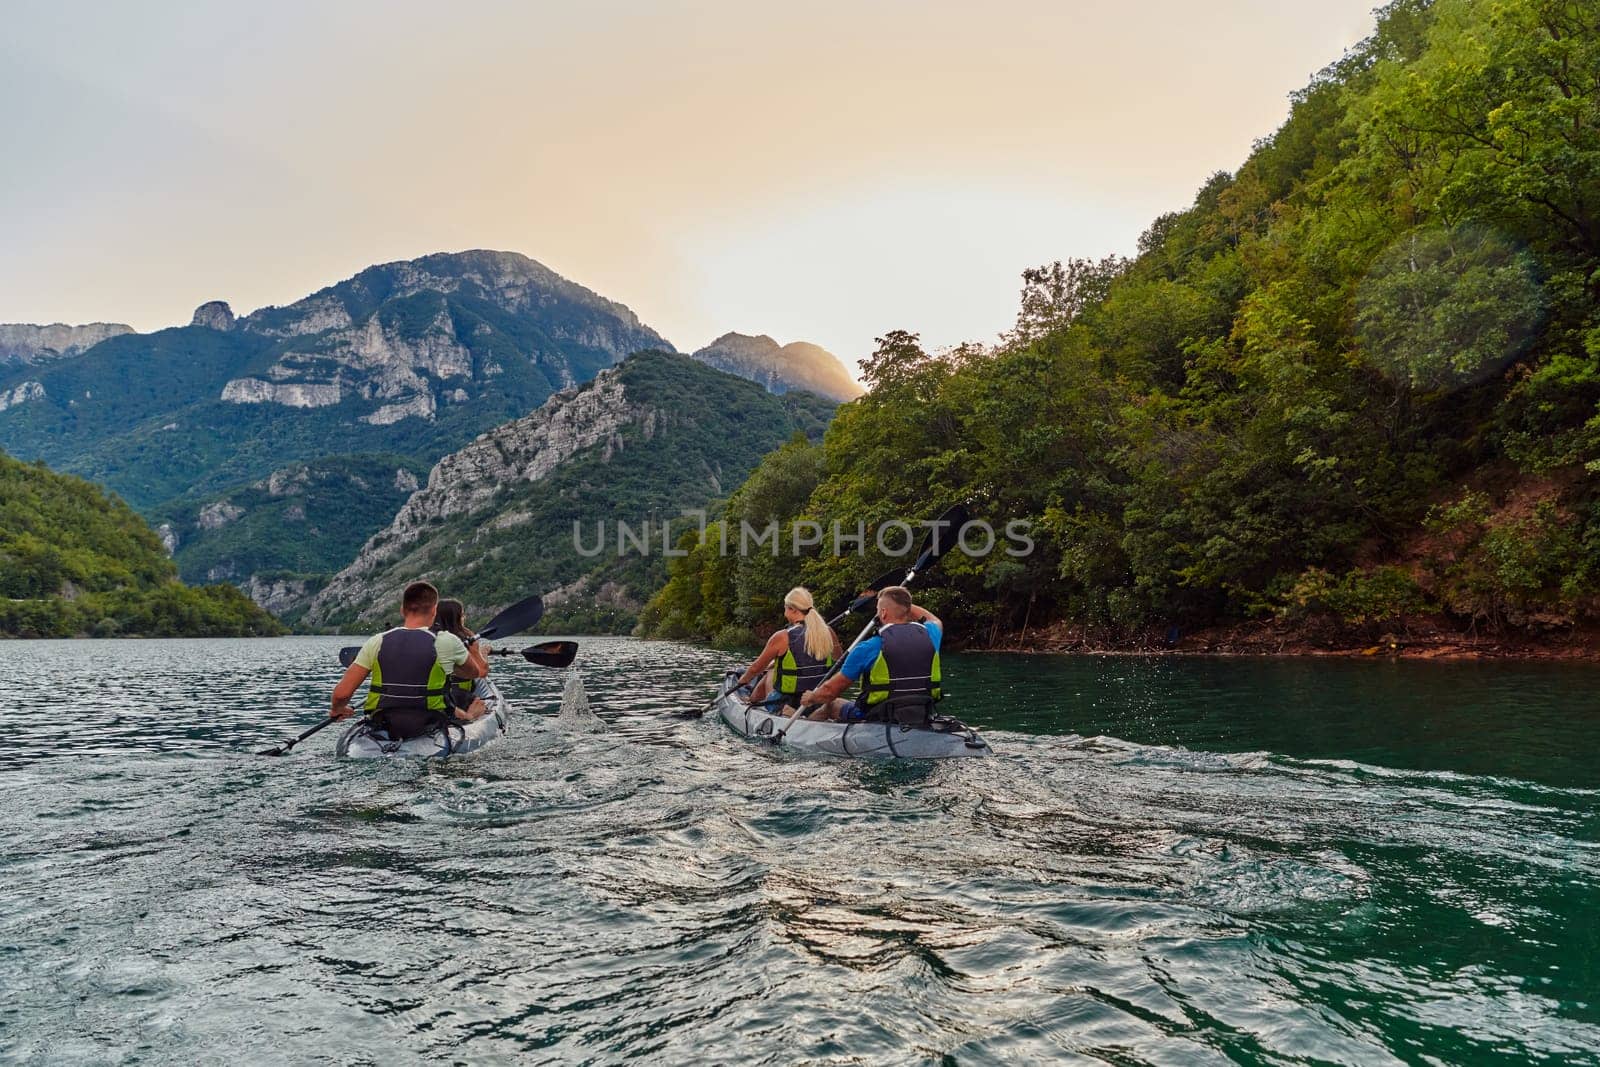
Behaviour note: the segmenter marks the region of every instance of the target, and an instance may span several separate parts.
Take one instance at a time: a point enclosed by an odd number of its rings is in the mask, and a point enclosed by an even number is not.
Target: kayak
[[[893,723],[867,722],[845,723],[790,719],[744,703],[752,687],[747,685],[718,699],[718,711],[725,723],[746,737],[770,741],[780,732],[785,732],[780,746],[809,753],[867,758],[902,759],[944,759],[986,756],[993,754],[989,746],[975,730],[948,716],[934,715],[932,727],[908,727]],[[731,670],[724,678],[723,688],[727,688],[739,675]]]
[[[468,723],[454,723],[443,729],[402,741],[394,740],[364,717],[359,718],[339,739],[335,754],[346,758],[441,757],[466,754],[487,746],[509,732],[509,706],[495,685],[485,680],[478,691],[490,710],[483,717]]]

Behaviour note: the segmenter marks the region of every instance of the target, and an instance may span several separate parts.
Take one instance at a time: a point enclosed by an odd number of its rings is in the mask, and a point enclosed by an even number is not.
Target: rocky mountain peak
[[[588,379],[598,370],[643,349],[673,349],[629,309],[564,278],[534,260],[514,252],[472,250],[376,265],[289,306],[263,308],[237,321],[239,332],[275,341],[276,360],[226,382],[219,397],[225,403],[313,408],[357,404],[356,421],[378,428],[408,421],[434,423],[448,416],[448,409],[497,392],[541,400],[552,392]]]
[[[692,354],[694,358],[713,367],[759,383],[772,392],[781,394],[790,390],[805,390],[833,400],[850,400],[864,392],[833,354],[817,345],[801,341],[780,345],[770,336],[728,332]]]
[[[190,325],[196,327],[206,327],[221,331],[233,330],[235,323],[235,317],[228,302],[215,300],[201,304],[194,313]]]
[[[772,358],[782,347],[769,335],[750,335],[731,331],[717,338],[696,353],[697,359],[701,353],[721,353],[744,356],[750,358]]]

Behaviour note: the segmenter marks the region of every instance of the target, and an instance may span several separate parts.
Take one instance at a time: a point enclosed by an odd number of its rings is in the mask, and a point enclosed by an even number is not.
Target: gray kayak
[[[483,680],[478,687],[478,694],[489,708],[489,713],[469,723],[456,723],[432,733],[401,741],[392,739],[362,716],[339,739],[335,753],[340,757],[361,759],[407,757],[435,758],[466,754],[488,746],[509,732],[509,705],[493,682]]]
[[[896,759],[944,759],[989,756],[993,751],[976,731],[955,719],[935,715],[932,728],[908,727],[893,723],[864,722],[848,723],[795,720],[747,705],[749,686],[723,696],[718,702],[718,711],[725,723],[746,737],[770,742],[780,731],[784,734],[781,747],[809,753],[865,758]],[[731,671],[725,676],[722,687],[727,688],[739,675]]]

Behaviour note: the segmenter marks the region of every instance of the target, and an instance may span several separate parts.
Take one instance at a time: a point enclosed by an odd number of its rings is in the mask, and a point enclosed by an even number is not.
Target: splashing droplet
[[[556,721],[562,728],[580,730],[597,731],[605,728],[602,720],[592,712],[580,672],[574,667],[568,672]]]

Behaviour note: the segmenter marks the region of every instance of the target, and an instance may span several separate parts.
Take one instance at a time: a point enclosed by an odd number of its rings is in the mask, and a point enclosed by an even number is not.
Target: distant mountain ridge
[[[592,556],[578,551],[575,540],[580,523],[586,544],[620,520],[635,530],[718,500],[754,468],[764,454],[800,433],[819,439],[834,404],[807,392],[774,395],[758,385],[671,352],[642,352],[599,374],[592,382],[554,396],[536,412],[496,428],[439,462],[387,527],[374,535],[351,563],[322,589],[303,616],[315,626],[373,624],[394,614],[401,588],[421,576],[468,603],[475,617],[533,592],[543,592],[552,611],[547,624],[575,630],[627,631],[643,602],[666,577],[660,530],[652,535],[649,553],[623,552],[613,539]],[[680,520],[673,537],[689,526]]]
[[[780,345],[770,336],[729,332],[691,354],[693,358],[717,369],[749,379],[778,394],[797,389],[809,391],[836,401],[848,401],[863,393],[863,388],[851,378],[841,361],[831,353],[817,345],[801,341]]]

